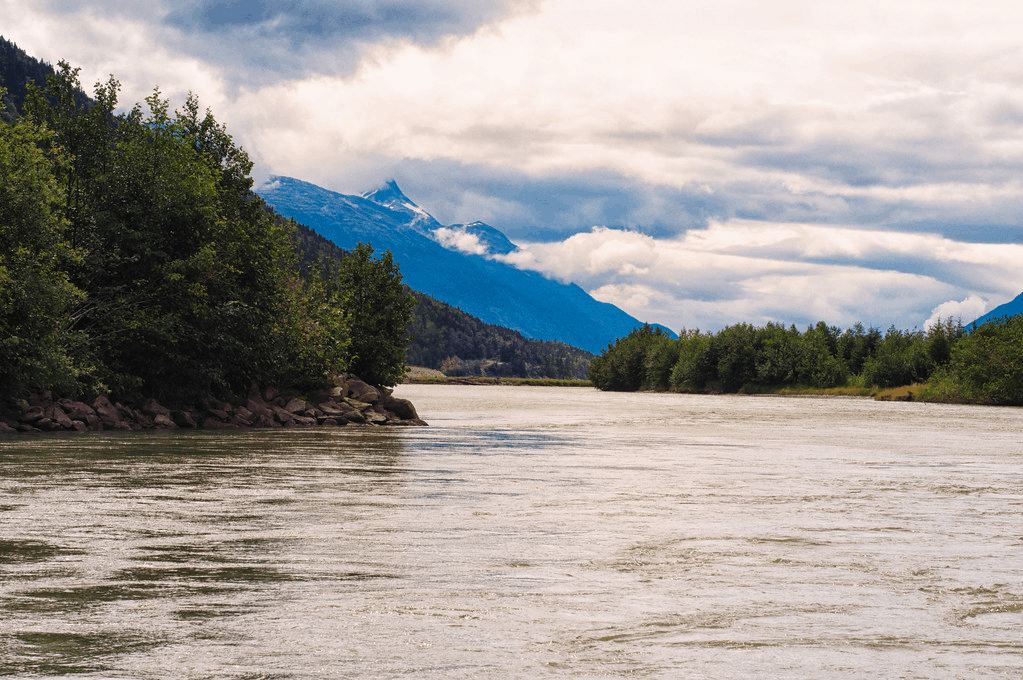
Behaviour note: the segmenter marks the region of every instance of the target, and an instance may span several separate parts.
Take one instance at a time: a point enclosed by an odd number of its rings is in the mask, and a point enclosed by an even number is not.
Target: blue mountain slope
[[[1022,293],[1011,301],[999,306],[967,325],[967,327],[979,326],[988,321],[1007,316],[1013,316],[1023,314],[1023,293]]]
[[[516,330],[532,339],[557,340],[598,354],[608,343],[631,332],[642,323],[611,304],[596,301],[575,284],[561,284],[534,272],[524,271],[490,259],[445,248],[432,237],[432,231],[442,226],[405,196],[393,182],[362,197],[339,194],[296,179],[278,176],[257,192],[280,214],[309,226],[342,248],[351,249],[359,242],[370,243],[378,253],[390,249],[409,287],[456,307],[484,321]],[[479,222],[463,228],[501,249],[507,239],[496,230]]]

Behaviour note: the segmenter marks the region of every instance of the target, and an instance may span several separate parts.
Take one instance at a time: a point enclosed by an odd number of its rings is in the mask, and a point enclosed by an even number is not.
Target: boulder
[[[387,415],[371,409],[363,412],[366,422],[375,425],[384,425],[389,419]]]
[[[261,398],[249,398],[245,405],[246,409],[257,417],[273,418],[272,412],[268,404]]]
[[[69,400],[61,400],[60,403],[64,411],[71,419],[76,420],[87,421],[88,416],[96,416],[94,409],[84,402]]]
[[[34,424],[40,431],[49,432],[56,431],[61,429],[58,423],[47,417],[43,417]]]
[[[167,414],[156,414],[153,418],[153,422],[155,427],[163,429],[174,429],[178,427],[170,415],[169,410]]]
[[[193,416],[189,411],[181,410],[174,410],[171,414],[174,423],[181,428],[193,429],[197,427],[196,419]]]
[[[20,422],[28,424],[34,424],[36,423],[45,417],[43,406],[31,406],[22,412]]]
[[[332,416],[337,416],[342,415],[345,411],[336,403],[327,401],[319,404],[318,407],[325,415]]]
[[[235,411],[230,421],[246,427],[252,426],[256,419],[256,415],[246,407],[238,407]]]
[[[283,409],[293,414],[298,414],[304,411],[308,408],[308,404],[304,401],[297,398],[292,398],[283,405]]]
[[[53,404],[46,408],[45,411],[46,416],[56,423],[60,429],[72,429],[72,420],[63,410],[60,406]]]
[[[106,396],[100,394],[93,402],[92,406],[104,429],[121,430],[130,429],[116,405],[112,404]]]
[[[299,426],[305,427],[309,427],[316,426],[317,422],[316,418],[295,414],[293,414],[294,423]]]
[[[405,399],[388,396],[379,404],[402,420],[420,420],[420,419],[413,404],[409,400]]]
[[[347,396],[357,401],[373,404],[380,400],[381,394],[379,390],[375,387],[358,379],[352,378],[347,382]]]
[[[354,409],[344,414],[345,420],[351,423],[360,424],[366,424],[366,416],[360,411]]]
[[[217,419],[221,421],[227,421],[229,418],[229,413],[225,410],[217,408],[209,408],[207,412],[213,416]]]
[[[295,420],[295,416],[281,407],[275,405],[271,407],[274,418],[283,425],[287,425],[293,423]]]
[[[155,418],[157,416],[165,416],[170,419],[171,414],[171,410],[162,405],[153,398],[149,398],[143,403],[141,408],[142,412],[147,414]]]

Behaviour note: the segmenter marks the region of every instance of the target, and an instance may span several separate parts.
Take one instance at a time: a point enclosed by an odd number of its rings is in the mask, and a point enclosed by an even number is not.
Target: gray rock
[[[345,411],[337,403],[326,401],[318,405],[318,407],[324,414],[334,416],[342,415]]]
[[[420,420],[413,403],[408,400],[389,396],[381,401],[381,405],[399,418],[405,420]]]
[[[23,411],[20,421],[27,424],[34,424],[36,423],[45,417],[43,406],[31,406]]]
[[[360,380],[352,378],[348,381],[347,388],[347,395],[354,400],[367,403],[377,403],[381,397],[380,391],[376,388]]]
[[[58,424],[59,428],[67,430],[72,429],[72,420],[63,410],[60,406],[53,404],[45,409],[46,416]]]
[[[182,410],[172,411],[171,416],[175,424],[180,428],[193,429],[197,427],[196,421],[192,414],[188,411]]]
[[[87,421],[88,416],[95,416],[95,410],[83,401],[61,400],[60,404],[68,416],[74,420]]]
[[[149,398],[143,403],[141,408],[142,412],[154,417],[154,423],[155,421],[155,417],[161,415],[170,418],[171,414],[170,410],[162,405],[153,398]]]
[[[304,401],[297,398],[292,398],[284,404],[283,409],[293,414],[298,414],[304,411],[308,408],[308,404]]]
[[[174,429],[178,427],[170,415],[169,410],[167,414],[156,414],[153,418],[153,422],[155,427],[166,429]]]

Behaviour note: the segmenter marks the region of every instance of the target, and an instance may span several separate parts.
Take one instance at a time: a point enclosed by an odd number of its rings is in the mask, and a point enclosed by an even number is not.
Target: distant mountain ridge
[[[967,324],[967,328],[979,326],[988,321],[1005,317],[1015,316],[1023,313],[1023,292],[1014,299],[1002,305],[983,315],[969,324]]]
[[[613,305],[597,301],[578,286],[553,281],[536,272],[521,270],[485,255],[509,253],[515,246],[499,231],[480,222],[445,227],[403,194],[393,179],[379,189],[360,196],[345,195],[293,178],[277,176],[256,192],[280,214],[307,225],[342,248],[351,249],[359,242],[370,243],[377,251],[390,250],[401,269],[405,282],[413,289],[465,311],[483,321],[516,330],[530,339],[556,340],[597,354],[617,338],[627,335],[643,323]],[[479,246],[467,252],[466,243]],[[467,242],[458,241],[463,236],[471,237]]]

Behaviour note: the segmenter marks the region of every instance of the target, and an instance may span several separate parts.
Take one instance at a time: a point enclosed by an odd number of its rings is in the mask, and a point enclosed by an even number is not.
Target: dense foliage
[[[948,320],[936,324],[926,332],[889,329],[883,337],[877,329],[866,330],[859,324],[844,331],[820,322],[802,332],[795,328],[770,323],[763,327],[741,324],[728,327],[713,335],[684,330],[675,341],[662,330],[647,325],[610,345],[590,366],[590,378],[600,389],[631,391],[643,389],[689,392],[752,392],[784,386],[828,388],[853,384],[886,388],[926,381],[935,370],[948,364],[963,333],[961,324]]]
[[[23,118],[0,124],[0,337],[0,386],[7,395],[30,388],[52,388],[69,395],[107,391],[127,401],[149,395],[173,402],[213,395],[227,397],[243,393],[252,382],[295,385],[320,383],[333,373],[364,367],[368,380],[391,385],[400,375],[412,302],[388,253],[374,260],[368,247],[339,268],[319,268],[300,277],[291,225],[273,216],[251,192],[251,161],[210,113],[190,96],[181,110],[172,112],[158,91],[125,114],[115,114],[119,84],[113,79],[96,87],[93,100],[81,98],[77,70],[62,62],[45,89],[28,84]]]
[[[1023,405],[1023,314],[988,321],[960,339],[950,350],[948,362],[935,374],[920,396],[929,400],[999,405]]]
[[[75,254],[63,240],[66,224],[61,214],[61,192],[49,163],[39,148],[40,143],[49,139],[45,132],[25,123],[0,124],[0,214],[0,391],[9,392],[29,383],[62,386],[75,381],[68,351],[73,339],[66,320],[70,310],[81,302],[81,292],[69,282],[67,268],[76,264]]]

